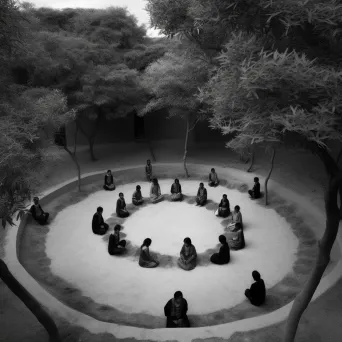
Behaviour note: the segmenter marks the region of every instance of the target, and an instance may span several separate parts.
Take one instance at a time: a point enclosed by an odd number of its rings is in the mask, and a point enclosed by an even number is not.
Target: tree
[[[144,115],[150,112],[162,109],[167,109],[169,113],[169,118],[175,117],[179,117],[185,120],[186,124],[183,163],[186,177],[190,177],[186,165],[188,149],[188,142],[189,134],[195,127],[199,120],[205,120],[205,115],[199,112],[201,105],[195,96],[200,85],[204,84],[208,76],[206,63],[202,61],[198,61],[194,63],[180,54],[170,52],[149,66],[146,70],[142,78],[142,84],[151,95],[151,99],[139,114]]]
[[[197,25],[210,23],[214,26],[218,23],[226,22],[232,37],[220,57],[221,68],[217,69],[214,77],[220,84],[213,85],[213,80],[209,81],[208,89],[203,91],[201,95],[203,101],[208,101],[214,115],[212,124],[221,128],[223,133],[236,132],[235,138],[229,143],[229,147],[245,146],[253,143],[284,144],[288,133],[309,150],[317,155],[324,164],[329,180],[325,198],[327,222],[324,234],[319,243],[319,255],[315,266],[307,283],[295,300],[288,318],[284,339],[285,342],[294,341],[299,320],[309,303],[330,260],[330,253],[337,234],[340,217],[337,202],[337,194],[342,185],[342,171],[332,157],[327,145],[328,141],[341,141],[341,87],[342,75],[337,68],[341,61],[342,6],[336,1],[327,1],[323,3],[318,1],[303,2],[289,1],[220,1],[201,2],[201,7],[193,2],[192,13],[196,14]],[[213,17],[211,9],[215,7],[217,15]]]
[[[43,169],[47,162],[57,156],[50,150],[40,148],[35,144],[40,140],[41,130],[48,125],[53,130],[57,129],[62,125],[73,118],[74,112],[66,112],[66,99],[57,91],[50,91],[46,89],[29,89],[20,94],[14,94],[15,102],[10,98],[0,103],[0,129],[2,133],[0,137],[0,218],[4,229],[7,224],[14,225],[13,217],[17,214],[17,219],[27,212],[26,205],[39,181]],[[19,297],[49,333],[51,341],[60,341],[58,330],[53,320],[34,297],[25,289],[18,282],[8,269],[4,261],[0,259],[0,277],[15,295]]]
[[[90,69],[81,79],[82,90],[74,92],[70,99],[71,104],[79,113],[76,119],[76,123],[81,132],[85,135],[88,140],[92,160],[95,161],[94,148],[95,139],[98,128],[102,120],[109,120],[124,117],[138,109],[145,97],[145,93],[140,85],[137,71],[129,69],[126,65],[120,64],[112,66],[99,65]],[[82,116],[86,116],[89,120],[94,120],[94,125],[91,132],[87,132],[82,126],[81,121]]]

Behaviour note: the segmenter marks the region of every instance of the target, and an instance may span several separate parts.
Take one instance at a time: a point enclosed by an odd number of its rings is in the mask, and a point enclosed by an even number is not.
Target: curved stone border
[[[105,332],[111,333],[117,338],[125,338],[148,339],[158,341],[174,340],[185,341],[190,341],[195,338],[228,338],[235,332],[259,329],[282,321],[286,318],[292,305],[292,302],[281,308],[269,314],[260,316],[256,319],[251,318],[245,319],[231,323],[213,326],[188,329],[145,329],[132,327],[122,326],[112,323],[101,322],[68,307],[63,304],[46,291],[27,273],[18,260],[17,255],[17,234],[19,241],[20,234],[25,224],[25,219],[19,225],[10,229],[6,238],[5,253],[5,258],[10,269],[17,278],[43,305],[47,307],[53,312],[67,319],[71,324],[80,325],[95,334]],[[290,190],[284,188],[275,182],[270,181],[269,185],[271,190],[274,186],[283,197],[292,202],[314,218],[316,222],[316,231],[317,235],[319,231],[318,227],[324,227],[324,217],[318,208],[314,208],[305,197],[296,194]],[[340,259],[326,276],[322,280],[314,295],[313,300],[320,296],[330,287],[334,285],[341,275],[342,271],[342,262]],[[231,179],[250,183],[252,176],[233,169],[225,169],[217,167],[219,174],[225,174]],[[52,189],[46,192],[45,198],[47,201],[54,191],[57,191],[53,196],[58,196],[58,192],[62,192],[75,187],[75,179]],[[189,169],[192,174],[196,173],[196,169],[203,167],[206,171],[209,166],[196,164],[197,165],[189,165]],[[341,231],[336,241],[340,252],[342,243]],[[104,172],[94,172],[86,175],[83,177],[91,177]],[[169,164],[158,164],[156,168],[164,166]],[[123,172],[120,168],[112,171]],[[142,164],[138,168],[143,169]]]
[[[21,243],[24,247],[20,248],[19,260],[29,273],[37,280],[51,293],[58,299],[70,307],[102,321],[146,328],[160,328],[165,326],[165,317],[141,313],[134,313],[128,314],[119,310],[112,306],[97,303],[90,297],[84,296],[76,286],[53,274],[49,266],[50,262],[45,250],[45,239],[49,229],[46,225],[43,230],[40,225],[35,223],[26,226]],[[313,233],[309,227],[303,224],[302,219],[292,215],[295,211],[293,207],[277,197],[272,202],[276,203],[273,209],[286,219],[300,242],[297,252],[298,257],[293,266],[294,270],[290,272],[279,282],[267,290],[267,299],[266,304],[258,308],[250,305],[246,299],[232,308],[217,310],[208,314],[194,315],[189,315],[190,322],[193,327],[208,326],[222,324],[271,312],[289,303],[301,289],[306,280],[317,253],[316,240]],[[98,176],[95,182],[89,185],[83,186],[82,193],[78,193],[77,190],[69,191],[48,204],[46,208],[52,219],[61,210],[82,200],[87,196],[95,191],[102,190],[102,180]],[[168,267],[177,266],[177,257],[156,253],[162,267]],[[198,266],[209,265],[210,255],[219,249],[220,244],[199,255]],[[113,257],[128,257],[138,263],[139,249],[137,245],[135,250],[129,247],[128,254]],[[125,220],[114,213],[105,221],[112,227],[116,224],[123,224]],[[248,189],[242,184],[229,184],[226,180],[222,180],[221,185],[231,189],[237,189],[242,193]],[[131,214],[151,204],[148,198],[142,206],[127,205]],[[207,205],[203,207],[208,210],[215,210],[219,204],[209,199]],[[184,201],[195,204],[195,196],[185,196]],[[107,243],[109,238],[109,232],[101,238]],[[222,226],[226,227],[227,219],[220,218]],[[132,173],[138,171],[134,169],[130,172],[125,172],[132,177]],[[124,225],[121,237],[126,237]],[[116,183],[121,183],[120,179],[116,176]],[[245,229],[249,229],[245,222]],[[257,203],[261,205],[262,199]],[[164,195],[166,199],[170,196]]]

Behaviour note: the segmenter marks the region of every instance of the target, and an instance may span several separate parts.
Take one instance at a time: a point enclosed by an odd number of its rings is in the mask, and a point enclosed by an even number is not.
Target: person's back
[[[219,255],[219,257],[222,263],[227,264],[225,263],[229,263],[230,259],[230,250],[229,246],[227,242],[224,242],[220,248]]]
[[[252,295],[251,302],[252,304],[258,306],[262,305],[264,303],[266,295],[266,291],[265,286],[263,279],[261,279],[252,284],[251,289],[251,297]]]
[[[253,190],[255,198],[259,198],[261,194],[260,191],[260,184],[258,180],[254,185]]]

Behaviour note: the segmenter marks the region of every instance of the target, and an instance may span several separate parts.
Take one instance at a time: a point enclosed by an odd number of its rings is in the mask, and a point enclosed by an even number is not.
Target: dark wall
[[[96,135],[95,142],[97,144],[101,144],[117,142],[122,141],[130,141],[134,140],[134,115],[132,114],[124,118],[105,121],[101,121]],[[66,126],[67,141],[69,146],[74,143],[74,134],[76,126],[74,122]],[[94,127],[95,121],[86,118],[82,118],[80,122],[83,128],[87,133],[91,133]],[[87,144],[87,140],[84,135],[80,130],[77,137],[77,144]]]
[[[165,109],[145,115],[143,124],[146,138],[150,140],[184,140],[186,132],[186,124],[185,120],[178,117],[168,118],[168,113]],[[125,118],[105,121],[101,122],[96,136],[95,143],[98,144],[112,143],[122,141],[135,141],[135,115],[132,114]],[[199,122],[189,136],[189,143],[196,142],[216,141],[221,142],[227,141],[227,137],[222,135],[219,130],[214,130],[208,127],[208,121],[203,122]],[[72,123],[67,126],[66,131],[67,139],[69,146],[73,144],[74,140],[75,124]],[[92,132],[95,122],[86,118],[82,118],[81,123],[84,130],[89,133]],[[87,140],[79,130],[77,141],[78,144],[87,144]]]

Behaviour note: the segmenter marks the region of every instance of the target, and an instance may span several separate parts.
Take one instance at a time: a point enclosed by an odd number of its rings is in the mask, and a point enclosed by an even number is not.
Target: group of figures
[[[211,262],[218,265],[228,264],[230,260],[230,249],[238,250],[245,247],[245,242],[243,230],[242,214],[238,205],[235,206],[233,212],[231,212],[228,197],[224,194],[215,213],[217,217],[229,218],[228,227],[230,231],[228,234],[228,242],[225,235],[220,235],[218,239],[221,245],[218,253],[214,253],[210,258]],[[177,291],[172,299],[168,301],[164,308],[164,312],[167,319],[166,327],[170,328],[175,327],[191,327],[187,316],[188,304],[181,291]],[[189,271],[195,269],[197,262],[197,254],[196,249],[189,237],[186,237],[180,252],[180,256],[177,262],[180,268]],[[255,281],[250,288],[245,290],[245,295],[250,301],[254,305],[258,306],[264,303],[266,294],[265,285],[258,271],[253,271],[252,276]],[[114,234],[109,235],[108,252],[111,255],[118,255],[123,254],[126,250],[126,240],[121,240],[120,235],[121,225],[116,224],[114,228]],[[146,238],[140,248],[139,265],[144,268],[154,268],[159,265],[159,261],[150,254],[149,248],[153,242],[150,238]],[[150,195],[150,202],[157,203],[164,199],[157,178],[152,176],[152,166],[149,159],[145,167],[145,172],[147,180],[151,182]],[[103,235],[108,231],[109,225],[103,221],[103,208],[98,206],[97,211],[93,216],[92,223],[92,230],[94,234]],[[29,212],[32,216],[39,224],[43,225],[47,223],[49,217],[49,213],[44,212],[39,202],[39,197],[34,197],[34,203],[31,207]],[[118,217],[124,218],[129,216],[124,197],[124,194],[120,191],[116,206],[116,213]],[[175,179],[171,187],[171,201],[182,201],[183,197],[181,185],[178,179]],[[204,206],[207,202],[207,191],[202,182],[200,182],[196,197],[196,206]],[[103,188],[108,191],[112,191],[116,189],[113,175],[109,169],[105,175]],[[137,206],[144,204],[144,199],[141,192],[141,186],[137,185],[135,191],[132,196],[132,203]],[[253,189],[248,191],[251,198],[255,199],[260,197],[260,186],[259,179],[255,176]],[[215,187],[219,185],[219,178],[213,167],[208,178],[208,186]]]
[[[181,291],[176,291],[173,298],[168,301],[164,308],[164,313],[167,318],[166,325],[167,328],[185,328],[190,327],[190,323],[187,314],[188,308],[188,304]],[[250,288],[245,290],[245,295],[250,301],[252,305],[258,306],[262,305],[265,301],[266,295],[266,290],[264,281],[258,271],[254,270],[252,274],[254,281]]]

